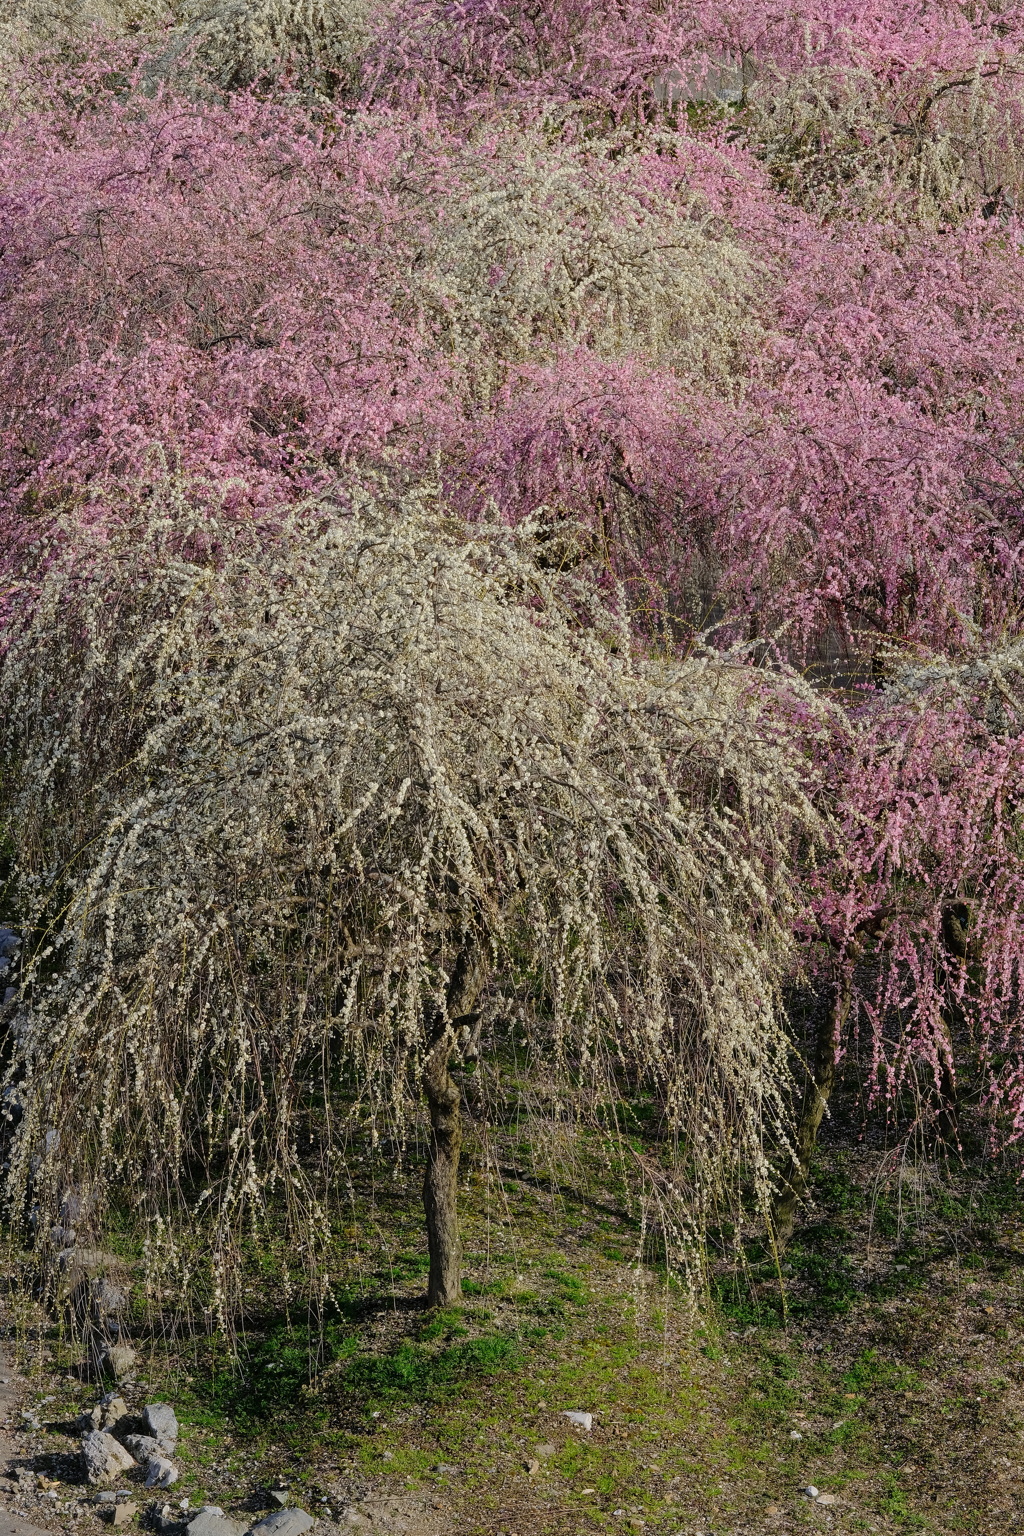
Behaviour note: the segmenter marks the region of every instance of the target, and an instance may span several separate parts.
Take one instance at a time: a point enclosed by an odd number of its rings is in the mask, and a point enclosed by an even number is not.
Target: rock
[[[790,1431],[789,1438],[794,1441],[801,1441],[803,1437],[802,1433],[796,1430]]]
[[[535,1459],[531,1459],[523,1463],[528,1474],[533,1475],[539,1472],[541,1464],[539,1460]]]
[[[827,1506],[835,1505],[838,1501],[837,1496],[829,1493],[819,1493],[815,1502],[820,1505]]]
[[[148,1433],[158,1441],[165,1452],[174,1453],[179,1435],[179,1425],[174,1411],[169,1405],[161,1403],[146,1404],[143,1413],[143,1419]]]
[[[169,1503],[151,1505],[150,1522],[157,1531],[167,1533],[177,1530],[184,1523],[185,1515]]]
[[[97,1404],[83,1413],[76,1422],[76,1428],[80,1434],[85,1434],[100,1428],[103,1415],[102,1405]]]
[[[138,1507],[133,1501],[115,1504],[112,1511],[112,1524],[116,1527],[128,1524],[135,1519],[138,1512]]]
[[[354,1506],[348,1506],[341,1514],[341,1523],[353,1529],[371,1529],[373,1524],[371,1519]]]
[[[227,1516],[217,1506],[203,1506],[187,1525],[188,1536],[243,1536],[247,1529],[246,1525]]]
[[[76,1246],[62,1251],[58,1256],[57,1263],[62,1272],[67,1273],[80,1271],[86,1274],[118,1269],[121,1263],[116,1256],[102,1249]]]
[[[573,1410],[565,1410],[561,1415],[565,1417],[572,1423],[580,1427],[586,1431],[590,1431],[593,1423],[593,1416],[588,1412]]]
[[[543,1444],[535,1447],[535,1455],[542,1459],[547,1459],[557,1454],[557,1447],[553,1444]]]
[[[128,1411],[126,1402],[117,1392],[111,1392],[102,1397],[94,1410],[99,1412],[99,1420],[97,1427],[104,1430],[111,1430],[117,1425],[118,1421],[127,1416]]]
[[[288,1490],[276,1489],[270,1492],[270,1499],[280,1507],[287,1506],[290,1496]]]
[[[158,1440],[148,1435],[136,1433],[116,1434],[131,1455],[140,1463],[145,1465],[150,1459],[163,1456],[164,1449]]]
[[[135,1460],[123,1446],[112,1436],[101,1430],[92,1430],[82,1435],[82,1450],[88,1483],[95,1485],[109,1481],[120,1473],[128,1471],[136,1466]]]
[[[158,1455],[150,1458],[147,1466],[146,1485],[147,1489],[165,1489],[173,1485],[179,1479],[179,1470],[170,1460]]]
[[[100,1276],[90,1281],[89,1292],[90,1301],[95,1317],[100,1320],[115,1316],[126,1309],[128,1300],[125,1290],[105,1276]]]
[[[137,1353],[129,1346],[122,1343],[111,1344],[102,1354],[102,1364],[116,1379],[121,1380],[131,1371],[137,1361]]]
[[[819,1491],[814,1485],[808,1485],[803,1491],[809,1499],[817,1500],[819,1496]]]
[[[301,1536],[313,1526],[314,1520],[307,1512],[295,1507],[275,1511],[261,1520],[250,1528],[250,1536],[279,1536]]]
[[[89,1213],[95,1203],[93,1198],[87,1195],[80,1189],[72,1188],[65,1195],[62,1201],[60,1209],[61,1220],[68,1225],[72,1225],[80,1220]]]

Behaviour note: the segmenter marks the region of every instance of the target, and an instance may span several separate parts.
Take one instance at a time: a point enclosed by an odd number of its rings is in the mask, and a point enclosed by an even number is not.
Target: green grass
[[[369,1408],[402,1399],[411,1399],[421,1403],[432,1403],[464,1387],[467,1378],[493,1376],[496,1372],[513,1369],[521,1358],[517,1340],[504,1335],[494,1334],[432,1351],[421,1344],[405,1343],[389,1354],[381,1356],[367,1355],[353,1356],[343,1377],[345,1393],[356,1397]]]

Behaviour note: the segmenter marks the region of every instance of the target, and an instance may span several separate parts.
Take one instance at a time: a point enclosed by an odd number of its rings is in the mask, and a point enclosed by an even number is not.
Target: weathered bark
[[[461,1242],[457,1202],[459,1165],[462,1144],[461,1089],[449,1070],[461,1029],[472,1029],[477,1019],[473,1011],[489,972],[487,949],[476,937],[469,938],[460,953],[447,988],[446,1009],[433,1020],[423,1072],[423,1086],[430,1116],[431,1132],[423,1194],[429,1249],[428,1306],[450,1306],[461,1298]]]
[[[835,1081],[838,1041],[846,1023],[851,1004],[851,991],[844,984],[837,992],[833,1004],[819,1030],[814,1058],[794,1139],[793,1151],[783,1184],[773,1204],[772,1217],[776,1241],[780,1249],[786,1246],[794,1231],[798,1206],[806,1195],[812,1158],[817,1137]]]

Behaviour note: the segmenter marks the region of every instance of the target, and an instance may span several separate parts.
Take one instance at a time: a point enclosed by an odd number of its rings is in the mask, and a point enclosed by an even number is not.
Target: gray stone
[[[137,1361],[137,1353],[129,1346],[123,1343],[111,1344],[103,1353],[103,1365],[119,1380],[123,1379],[131,1370]]]
[[[311,1529],[314,1523],[313,1517],[303,1510],[293,1507],[275,1511],[251,1527],[251,1536],[292,1536],[299,1536]]]
[[[92,1280],[89,1289],[90,1299],[94,1314],[98,1320],[114,1317],[123,1312],[127,1306],[127,1296],[125,1290],[105,1276],[101,1276]],[[60,1229],[63,1233],[69,1229]]]
[[[133,1501],[115,1504],[112,1514],[112,1524],[116,1527],[128,1524],[135,1519],[138,1512],[138,1507]]]
[[[137,1433],[129,1433],[124,1435],[118,1434],[117,1436],[136,1460],[143,1465],[152,1458],[162,1456],[163,1448],[159,1442],[151,1436]]]
[[[817,1505],[828,1506],[835,1505],[838,1501],[837,1496],[829,1493],[819,1493],[815,1501]]]
[[[538,1458],[547,1459],[556,1455],[557,1451],[557,1447],[553,1444],[547,1443],[535,1447],[535,1454]]]
[[[150,1458],[147,1466],[146,1485],[147,1489],[165,1489],[173,1485],[179,1479],[179,1472],[176,1466],[165,1457],[157,1455]]]
[[[562,1416],[567,1418],[570,1422],[580,1427],[586,1431],[590,1431],[593,1423],[593,1416],[588,1412],[573,1410],[564,1410]]]
[[[143,1413],[144,1423],[150,1435],[159,1442],[164,1451],[172,1454],[175,1450],[179,1433],[179,1425],[173,1409],[167,1403],[146,1404]]]
[[[287,1505],[290,1497],[288,1490],[275,1489],[270,1491],[270,1498],[278,1506],[283,1507]]]
[[[118,1393],[114,1392],[105,1395],[96,1406],[99,1411],[99,1422],[97,1427],[104,1430],[112,1430],[119,1421],[127,1416],[128,1411],[126,1402]]]
[[[120,1267],[120,1262],[116,1256],[102,1249],[87,1247],[74,1247],[62,1251],[58,1256],[58,1265],[64,1273],[68,1273],[80,1271],[84,1274],[98,1273],[115,1270]]]
[[[186,1529],[189,1536],[243,1536],[247,1529],[246,1525],[227,1516],[217,1506],[204,1506],[189,1522]]]
[[[82,1219],[91,1209],[94,1203],[93,1197],[87,1197],[81,1190],[73,1188],[64,1195],[60,1210],[61,1220],[68,1225],[72,1225]]]
[[[95,1485],[110,1481],[116,1476],[135,1467],[136,1462],[126,1449],[112,1436],[101,1430],[92,1430],[82,1436],[82,1450],[88,1483]]]

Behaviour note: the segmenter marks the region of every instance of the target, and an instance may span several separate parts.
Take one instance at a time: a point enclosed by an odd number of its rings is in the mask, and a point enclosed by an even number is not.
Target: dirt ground
[[[882,1154],[841,1150],[822,1154],[814,1208],[787,1254],[782,1289],[769,1267],[718,1265],[716,1305],[700,1314],[655,1268],[637,1265],[631,1223],[602,1204],[511,1179],[502,1192],[509,1219],[495,1225],[485,1178],[467,1193],[469,1254],[465,1306],[440,1315],[423,1313],[415,1227],[406,1228],[402,1193],[377,1214],[376,1236],[388,1261],[368,1278],[346,1325],[360,1352],[344,1351],[297,1388],[286,1383],[291,1334],[252,1329],[253,1360],[282,1372],[281,1394],[224,1407],[223,1383],[198,1358],[155,1343],[123,1393],[131,1409],[156,1398],[174,1403],[183,1427],[173,1505],[213,1503],[250,1524],[274,1505],[271,1489],[317,1516],[316,1536],[361,1530],[397,1536],[577,1536],[604,1531],[760,1536],[807,1531],[997,1535],[1024,1529],[1024,1229],[1013,1183],[922,1168],[887,1173]],[[72,1419],[101,1389],[83,1378],[69,1347],[39,1329],[10,1341],[18,1358],[17,1402],[6,1399],[8,1444],[0,1504],[42,1530],[91,1534],[108,1528],[82,1477]],[[570,1409],[593,1414],[589,1432],[563,1416]],[[151,1503],[135,1488],[144,1524]]]

